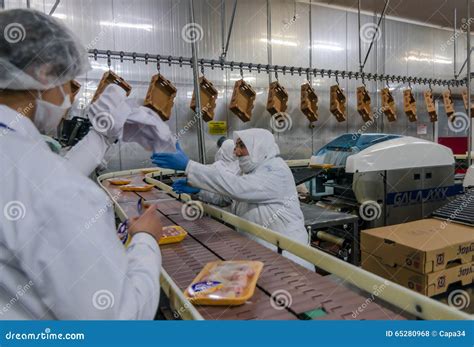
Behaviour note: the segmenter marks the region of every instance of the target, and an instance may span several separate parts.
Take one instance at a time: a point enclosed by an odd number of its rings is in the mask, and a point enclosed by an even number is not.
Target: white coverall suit
[[[190,160],[186,169],[189,185],[228,197],[233,201],[232,212],[238,216],[284,235],[295,241],[306,245],[309,243],[308,234],[304,226],[304,218],[300,206],[293,176],[287,164],[279,156],[279,149],[271,133],[263,129],[251,129],[247,130],[234,132],[234,141],[240,138],[247,148],[251,161],[257,164],[255,169],[247,174],[235,174],[226,170],[222,170],[214,165],[204,165]],[[285,251],[284,255],[309,269],[314,270],[314,265]],[[276,247],[260,239],[245,233],[253,239],[269,248],[276,249]]]

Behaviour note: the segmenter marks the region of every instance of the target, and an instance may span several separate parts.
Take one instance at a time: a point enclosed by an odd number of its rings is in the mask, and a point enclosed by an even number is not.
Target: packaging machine
[[[406,136],[386,134],[362,134],[355,133],[341,135],[323,147],[312,156],[308,166],[292,166],[296,185],[304,183],[309,187],[310,194],[302,208],[307,228],[312,232],[313,245],[353,264],[359,264],[359,230],[402,223],[425,218],[463,191],[463,186],[454,182],[454,159],[452,151],[447,147],[428,141]]]

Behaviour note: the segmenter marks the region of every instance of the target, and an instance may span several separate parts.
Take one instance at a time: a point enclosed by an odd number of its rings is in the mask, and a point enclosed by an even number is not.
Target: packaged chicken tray
[[[263,263],[258,261],[218,261],[208,263],[185,291],[185,295],[193,304],[202,305],[239,305],[243,304],[253,296],[257,282],[263,267]]]
[[[164,226],[163,229],[162,237],[160,239],[159,244],[161,245],[180,242],[186,237],[187,233],[182,227],[174,225],[170,225],[172,226]]]

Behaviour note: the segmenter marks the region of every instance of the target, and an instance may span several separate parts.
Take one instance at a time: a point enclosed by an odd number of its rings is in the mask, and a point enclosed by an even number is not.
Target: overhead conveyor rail
[[[136,204],[139,198],[157,201],[159,211],[164,225],[180,225],[188,231],[189,235],[182,243],[161,246],[163,269],[161,279],[162,290],[167,295],[174,310],[184,319],[303,319],[308,312],[320,311],[321,315],[317,319],[404,319],[410,313],[424,319],[470,319],[470,316],[455,309],[437,302],[341,261],[313,248],[295,243],[283,236],[210,205],[202,204],[204,216],[194,221],[186,220],[181,213],[184,203],[191,199],[186,193],[179,196],[172,192],[170,187],[158,180],[162,175],[173,174],[169,169],[145,175],[140,169],[103,175],[98,178],[100,184],[114,201],[118,216],[123,219],[137,215]],[[208,261],[232,259],[255,260],[263,261],[265,265],[254,296],[250,302],[242,306],[226,307],[193,306],[183,297],[183,292]],[[293,253],[342,278],[349,283],[365,290],[366,294],[360,294],[332,280],[307,270],[235,231],[229,225],[254,235]],[[135,183],[145,181],[156,186],[152,191],[143,193],[123,192],[106,180],[113,177],[129,178]],[[272,304],[272,296],[276,293],[290,293],[291,305],[276,310]],[[368,300],[374,300],[373,294],[374,288],[383,288],[377,295],[376,300],[363,310],[357,310]],[[394,310],[387,307],[384,301],[399,308]],[[354,318],[354,312],[359,312]]]
[[[435,85],[452,87],[465,85],[466,81],[454,79],[449,80],[420,77],[369,73],[330,69],[322,69],[307,67],[288,66],[284,65],[263,64],[244,62],[228,61],[221,59],[198,59],[198,64],[203,72],[204,67],[215,69],[221,69],[240,70],[242,75],[244,70],[249,71],[273,73],[278,77],[278,73],[287,74],[292,76],[296,75],[300,76],[305,75],[309,81],[310,76],[316,77],[320,76],[324,78],[337,78],[360,79],[363,81],[380,81],[426,85],[428,86]],[[119,51],[90,49],[88,52],[90,57],[96,59],[106,59],[109,66],[111,65],[111,60],[139,62],[175,65],[192,67],[193,63],[193,58],[187,57],[145,53]]]

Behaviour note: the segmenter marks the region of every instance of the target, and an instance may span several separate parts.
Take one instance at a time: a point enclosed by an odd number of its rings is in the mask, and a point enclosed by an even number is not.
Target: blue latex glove
[[[192,187],[188,185],[187,179],[183,178],[181,179],[177,179],[172,185],[173,190],[177,193],[180,194],[184,193],[191,194],[196,194],[200,192],[199,188]]]
[[[160,168],[164,168],[184,171],[186,169],[189,159],[183,151],[180,146],[178,142],[176,144],[176,153],[154,153],[151,157],[152,162]]]

